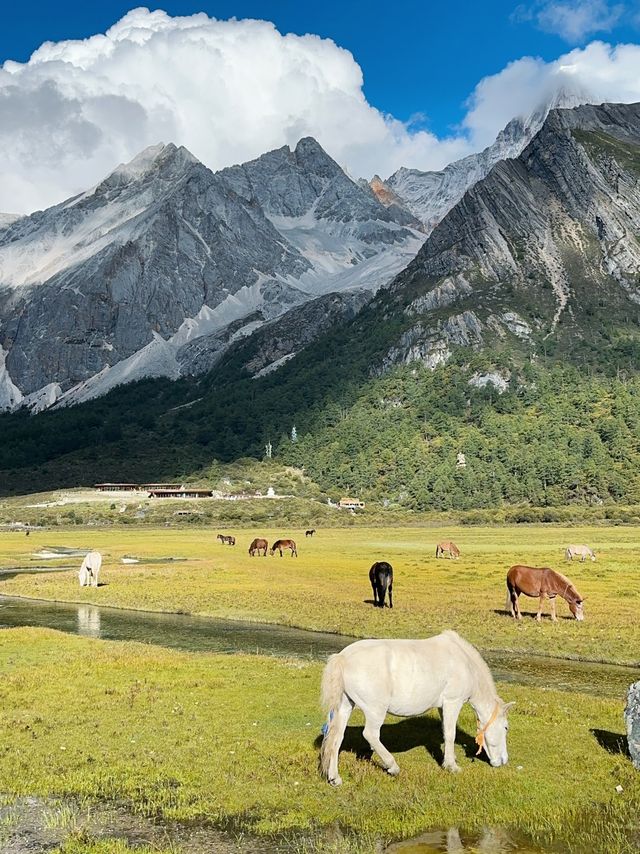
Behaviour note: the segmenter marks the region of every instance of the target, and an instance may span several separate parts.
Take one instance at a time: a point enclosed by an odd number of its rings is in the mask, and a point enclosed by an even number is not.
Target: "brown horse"
[[[235,546],[236,542],[235,537],[228,535],[218,534],[217,539],[223,544]]]
[[[279,539],[273,543],[270,553],[273,556],[277,550],[282,558],[283,554],[283,550],[289,549],[291,552],[291,557],[298,556],[296,544],[294,540],[290,539]]]
[[[249,555],[254,557],[257,551],[258,556],[261,556],[261,551],[263,551],[262,556],[266,557],[268,548],[268,540],[261,538],[255,538],[252,542],[249,548]]]
[[[513,565],[507,575],[507,586],[508,590],[506,607],[510,609],[511,614],[514,618],[521,619],[518,597],[522,593],[530,597],[539,597],[539,605],[536,620],[540,621],[543,601],[546,596],[551,602],[551,621],[557,621],[555,600],[558,595],[567,601],[570,611],[578,621],[584,620],[583,604],[584,600],[569,579],[560,573],[550,568],[537,568],[521,565]]]
[[[450,559],[455,559],[460,557],[460,551],[456,545],[451,541],[442,541],[436,545],[436,558],[448,553]]]

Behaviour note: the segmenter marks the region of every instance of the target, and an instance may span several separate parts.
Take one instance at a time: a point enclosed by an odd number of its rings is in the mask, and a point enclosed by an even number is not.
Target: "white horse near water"
[[[96,551],[91,551],[85,557],[79,571],[79,582],[81,587],[88,586],[98,587],[98,577],[102,562],[102,554]]]
[[[337,654],[330,656],[322,677],[321,701],[328,714],[320,761],[322,774],[334,787],[342,783],[338,770],[338,755],[348,721],[355,705],[365,714],[364,737],[380,758],[387,772],[394,777],[400,770],[394,757],[380,741],[380,729],[388,712],[403,717],[419,715],[431,708],[441,708],[445,746],[443,768],[453,771],[460,771],[455,759],[454,744],[457,720],[463,704],[469,701],[476,714],[478,725],[476,740],[479,754],[484,747],[492,767],[507,764],[507,712],[514,703],[504,703],[497,694],[491,672],[477,650],[454,631],[447,631],[426,640],[364,640],[353,643]]]
[[[588,556],[593,562],[596,560],[596,555],[587,545],[581,544],[578,545],[572,544],[566,548],[565,553],[566,559],[572,561],[574,556],[579,556],[582,562],[586,561]]]

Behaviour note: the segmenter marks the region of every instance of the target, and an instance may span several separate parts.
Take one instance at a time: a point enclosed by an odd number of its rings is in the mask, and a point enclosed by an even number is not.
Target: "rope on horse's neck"
[[[478,730],[475,741],[478,746],[476,756],[480,755],[485,745],[485,735],[489,727],[496,719],[499,713],[500,707],[499,702],[496,700],[492,713],[486,724],[482,727],[480,727],[480,723],[478,718]]]

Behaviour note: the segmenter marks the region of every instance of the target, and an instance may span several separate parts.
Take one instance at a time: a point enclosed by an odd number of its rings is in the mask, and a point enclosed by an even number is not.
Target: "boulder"
[[[626,725],[629,750],[634,766],[640,771],[640,680],[630,686],[627,697],[627,702],[624,715]]]

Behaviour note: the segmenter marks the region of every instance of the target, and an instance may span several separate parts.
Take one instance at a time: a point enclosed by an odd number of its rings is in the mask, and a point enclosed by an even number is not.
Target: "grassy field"
[[[17,795],[68,796],[128,803],[139,812],[178,820],[210,823],[259,835],[288,834],[296,851],[375,851],[377,842],[409,837],[430,828],[457,826],[472,830],[486,825],[515,826],[544,843],[572,839],[577,851],[629,852],[636,849],[628,831],[640,829],[640,778],[620,749],[622,702],[529,688],[499,685],[502,695],[517,702],[511,720],[509,765],[496,770],[473,758],[475,722],[471,709],[466,706],[460,719],[456,750],[462,773],[453,776],[439,768],[441,737],[437,714],[401,721],[390,718],[381,735],[402,766],[399,778],[391,779],[367,755],[359,712],[353,715],[340,761],[345,784],[334,791],[317,774],[317,738],[322,718],[317,702],[321,665],[297,660],[173,652],[155,647],[81,639],[46,630],[14,629],[0,631],[0,791]],[[71,840],[63,852],[124,852],[123,843],[86,845]]]
[[[36,562],[29,555],[44,544],[99,548],[106,556],[99,589],[79,588],[75,572],[38,576],[0,577],[0,592],[32,597],[271,622],[357,636],[426,636],[451,627],[484,649],[523,651],[609,662],[637,664],[640,660],[640,621],[636,618],[640,599],[640,548],[635,527],[564,528],[548,526],[485,528],[382,528],[320,529],[315,537],[306,539],[300,530],[226,530],[238,537],[235,549],[221,545],[214,539],[218,529],[78,529],[32,534],[0,533],[0,566],[26,565]],[[538,600],[522,599],[525,618],[518,624],[504,614],[507,567],[516,562],[555,567],[568,574],[586,599],[584,623],[571,619],[565,602],[558,603],[559,622],[531,620]],[[373,609],[367,574],[372,561],[388,559],[394,568],[394,611]],[[285,533],[297,537],[300,557],[250,558],[246,550],[253,535],[265,535],[271,540]],[[565,564],[563,550],[568,542],[587,542],[598,552],[597,562]],[[455,539],[463,555],[458,561],[435,560],[435,543],[444,536]],[[186,562],[122,565],[119,558],[126,553],[144,557],[182,556]]]

